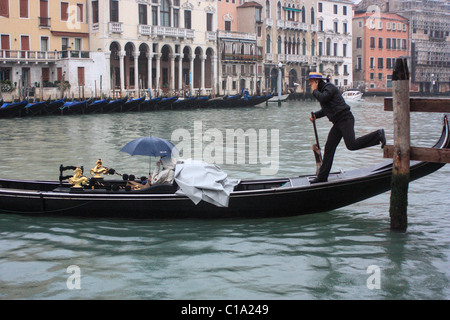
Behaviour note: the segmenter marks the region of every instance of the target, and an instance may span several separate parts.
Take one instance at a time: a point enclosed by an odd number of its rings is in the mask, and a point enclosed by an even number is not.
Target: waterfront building
[[[263,62],[262,47],[260,44],[262,37],[262,5],[255,1],[245,2],[241,0],[217,0],[218,16],[218,45],[220,72],[220,94],[235,94],[247,89],[250,93],[261,92],[261,79],[263,75]]]
[[[145,1],[127,0],[91,0],[89,4],[90,20],[90,44],[93,59],[98,66],[97,76],[101,75],[103,87],[114,95],[118,93],[133,96],[140,96],[144,94],[180,94],[188,91],[192,94],[208,94],[214,92],[217,81],[217,53],[216,49],[217,11],[216,0],[194,1],[190,0],[149,0]]]
[[[34,96],[47,98],[50,94],[54,99],[58,93],[59,83],[67,81],[66,88],[70,86],[77,93],[86,86],[93,86],[90,76],[93,64],[89,52],[87,15],[86,14],[86,2],[78,0],[0,0],[0,33],[1,37],[0,58],[0,79],[2,83],[2,95],[6,101],[12,98],[23,98],[27,96]],[[40,91],[35,89],[41,87]]]
[[[353,30],[352,25],[353,13],[352,6],[352,2],[344,0],[329,0],[325,1],[321,0],[317,2],[317,23],[318,27],[317,34],[318,53],[319,59],[318,71],[329,77],[331,82],[343,90],[353,87],[352,58],[352,34]]]
[[[409,50],[407,55],[409,64],[411,83],[411,91],[416,91],[422,94],[431,94],[448,93],[450,90],[450,5],[448,0],[436,0],[432,1],[418,0],[411,1],[401,0],[363,0],[356,6],[355,10],[362,11],[367,11],[370,5],[376,7],[378,11],[398,14],[409,20]]]
[[[397,14],[381,12],[377,6],[369,6],[367,11],[361,13],[356,11],[353,21],[353,57],[354,83],[356,87],[365,92],[392,92],[392,75],[396,59],[407,56],[409,44],[409,27],[407,19]]]
[[[265,16],[265,25],[264,32],[265,46],[264,50],[265,54],[264,72],[265,76],[265,85],[267,89],[273,92],[277,91],[278,66],[281,66],[283,81],[283,92],[290,89],[298,92],[305,91],[307,82],[306,77],[309,71],[314,70],[318,67],[319,61],[317,46],[317,0],[311,0],[302,1],[296,0],[280,1],[276,0],[266,0],[264,12]]]
[[[445,93],[450,91],[450,5],[449,1],[442,0],[428,1],[401,1],[397,0],[388,2],[388,11],[395,12],[409,19],[410,25],[409,33],[411,44],[409,53],[411,64],[411,88],[421,93],[432,94]]]

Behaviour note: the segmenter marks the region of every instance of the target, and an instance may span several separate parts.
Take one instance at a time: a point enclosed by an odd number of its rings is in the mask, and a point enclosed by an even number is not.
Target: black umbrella
[[[125,152],[133,156],[136,155],[143,155],[152,157],[167,156],[177,155],[178,151],[174,145],[174,144],[167,140],[157,137],[150,136],[138,138],[130,142],[119,151]],[[150,164],[151,167],[151,161]]]

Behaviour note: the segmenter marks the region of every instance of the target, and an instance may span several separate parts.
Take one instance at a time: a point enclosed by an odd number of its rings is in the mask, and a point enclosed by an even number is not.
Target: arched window
[[[282,52],[282,40],[280,35],[278,38],[277,48],[278,46],[278,54],[281,54]]]
[[[314,7],[312,7],[311,10],[311,24],[315,24],[315,16]]]
[[[277,7],[277,19],[280,20],[282,19],[281,4],[282,3],[278,2]]]
[[[305,38],[303,38],[302,49],[302,54],[305,55],[306,55],[306,42]]]
[[[301,10],[302,12],[301,11],[302,19],[302,23],[306,23],[306,16],[305,7],[303,6]]]
[[[327,56],[331,56],[331,40],[329,39],[327,39],[326,44],[326,54]]]
[[[160,21],[162,26],[170,26],[170,1],[168,0],[163,0],[161,1],[160,14]]]
[[[270,35],[267,35],[266,44],[266,53],[271,53],[271,40]]]
[[[311,45],[311,56],[315,56],[315,42],[316,41],[312,40]]]
[[[266,18],[270,18],[270,0],[266,0]]]

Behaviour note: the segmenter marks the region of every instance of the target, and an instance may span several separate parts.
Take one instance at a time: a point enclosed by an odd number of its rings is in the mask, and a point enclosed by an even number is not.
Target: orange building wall
[[[368,92],[384,92],[393,90],[388,83],[388,79],[392,74],[396,58],[409,56],[409,29],[408,20],[396,14],[380,13],[377,18],[370,14],[366,14],[365,25],[363,55],[363,61],[364,79],[366,83],[366,88]],[[391,39],[391,49],[387,48],[387,43],[386,39]],[[371,37],[373,37],[375,46],[371,48]],[[383,63],[382,67],[379,66],[379,58],[382,58]],[[382,49],[379,45],[379,38],[382,38]],[[393,49],[393,38],[396,42],[396,49]],[[391,59],[391,67],[388,66],[387,59]],[[406,41],[406,47],[403,48],[403,41]],[[371,66],[371,58],[373,58],[373,69]],[[400,39],[400,49],[398,46],[398,39]],[[383,28],[378,29],[381,22]],[[374,28],[370,28],[371,24],[374,24]],[[390,30],[386,27],[390,24]],[[393,30],[393,24],[395,24],[395,30]],[[373,78],[371,80],[371,74],[373,74]]]
[[[217,2],[218,18],[218,29],[221,30],[225,30],[225,23],[224,16],[228,14],[230,14],[233,18],[231,25],[231,31],[237,31],[237,6],[239,6],[239,0],[235,0],[233,4],[233,0],[218,0]]]

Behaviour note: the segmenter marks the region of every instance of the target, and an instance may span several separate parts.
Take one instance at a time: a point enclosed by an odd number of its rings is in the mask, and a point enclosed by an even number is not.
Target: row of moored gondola
[[[92,98],[82,101],[67,101],[63,99],[53,101],[49,100],[40,102],[30,103],[26,100],[20,102],[8,103],[4,103],[0,99],[0,118],[23,117],[45,115],[59,115],[82,114],[105,113],[139,111],[147,111],[171,109],[180,110],[198,108],[225,108],[251,106],[259,104],[266,101],[272,97],[272,95],[251,96],[250,95],[238,95],[226,96],[217,98],[213,98],[209,96],[199,96],[183,98],[173,97],[159,97],[148,99],[142,98],[130,99],[127,97],[115,100],[109,99],[96,100]]]

